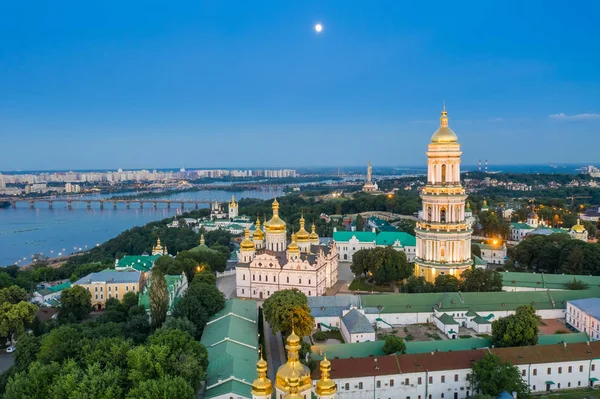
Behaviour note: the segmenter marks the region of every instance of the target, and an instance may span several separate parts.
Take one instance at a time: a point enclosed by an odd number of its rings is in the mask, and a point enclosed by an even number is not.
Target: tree
[[[361,214],[358,214],[356,218],[356,231],[363,231],[364,229],[365,224],[364,219]]]
[[[55,379],[48,390],[48,397],[59,398],[75,398],[90,399],[94,398],[103,399],[117,399],[123,397],[123,389],[120,385],[120,371],[112,367],[102,368],[97,364],[91,364],[84,368],[81,367],[71,359],[62,368],[60,377]]]
[[[461,291],[468,292],[489,292],[502,291],[503,284],[502,283],[502,274],[494,270],[488,270],[480,268],[472,268],[464,271],[461,275],[462,280],[460,286]]]
[[[413,274],[413,269],[407,261],[406,254],[401,251],[397,251],[391,247],[379,248],[372,249],[368,257],[370,264],[370,268],[369,269],[373,276],[373,280],[378,284],[389,283],[407,278]]]
[[[53,362],[61,363],[64,359],[78,359],[81,355],[81,351],[84,344],[83,339],[83,335],[80,330],[70,325],[65,325],[51,331],[43,337],[38,355],[38,360],[45,364],[49,364]]]
[[[418,277],[413,275],[409,277],[403,285],[402,284],[401,291],[404,293],[428,293],[434,291],[434,285],[426,280],[424,276],[420,276]]]
[[[406,346],[403,339],[401,337],[393,336],[386,336],[385,339],[385,343],[381,349],[388,355],[393,354],[398,352],[403,354],[406,353]]]
[[[167,398],[193,399],[195,396],[195,392],[191,385],[184,378],[177,376],[170,376],[166,375],[158,379],[146,380],[140,382],[137,386],[133,387],[126,397],[128,399],[144,399]]]
[[[352,259],[351,270],[356,276],[364,276],[368,273],[369,267],[368,268],[367,258],[369,253],[369,249],[362,249],[357,251],[352,255]]]
[[[310,314],[310,309],[308,306],[306,296],[296,288],[277,291],[264,302],[263,309],[264,318],[270,325],[273,332],[283,331],[285,333],[291,332],[292,328],[292,324],[295,331],[299,336],[304,336],[309,335],[314,326],[314,319]]]
[[[70,288],[64,289],[61,293],[61,306],[58,312],[58,316],[60,320],[70,320],[79,321],[85,319],[91,310],[91,293],[81,286],[74,286]]]
[[[138,344],[143,343],[151,332],[151,327],[149,323],[147,316],[144,311],[144,314],[136,315],[131,316],[122,326],[123,333],[124,337],[131,339],[134,343]]]
[[[192,336],[196,337],[197,333],[197,329],[195,325],[190,321],[186,318],[175,317],[171,317],[167,319],[162,328],[171,328],[180,330],[186,332]]]
[[[18,372],[8,380],[4,397],[6,399],[20,399],[25,398],[40,399],[48,397],[48,387],[51,386],[60,373],[60,366],[57,362],[45,365],[39,362],[33,362],[27,371]]]
[[[169,295],[165,277],[159,270],[155,270],[151,273],[150,282],[149,302],[151,323],[153,328],[158,328],[162,325],[166,318],[169,302]]]
[[[197,283],[216,286],[216,277],[217,276],[213,275],[210,271],[204,270],[201,272],[196,274],[194,278],[192,283],[195,284],[199,284]]]
[[[26,325],[32,322],[38,309],[37,306],[27,302],[20,302],[16,304],[5,302],[0,305],[0,336],[10,337],[11,343],[16,335],[17,336],[23,333]]]
[[[492,340],[495,346],[500,347],[511,347],[537,345],[539,331],[538,324],[541,318],[536,315],[534,307],[530,305],[524,305],[518,307],[515,314],[501,318],[492,322]]]
[[[168,356],[163,364],[164,370],[167,374],[181,376],[191,383],[192,387],[197,388],[204,379],[208,365],[208,353],[205,347],[187,332],[171,328],[160,328],[148,338],[148,345],[153,346],[162,346],[168,348]]]
[[[193,323],[197,331],[196,337],[199,338],[209,318],[221,310],[225,304],[225,299],[223,294],[216,286],[204,284],[200,282],[192,282],[186,293],[175,306],[173,314],[174,317],[186,318]]]
[[[445,274],[436,276],[435,285],[435,291],[440,292],[456,292],[459,290],[459,286],[460,282],[455,276],[448,274]]]
[[[498,397],[502,391],[516,392],[518,397],[527,397],[529,393],[529,389],[528,385],[522,378],[519,368],[510,364],[511,363],[501,361],[499,357],[488,352],[484,357],[474,363],[472,369],[472,373],[468,376],[468,380],[472,386],[474,391],[494,397]]]
[[[20,302],[27,301],[27,291],[24,289],[15,285],[6,288],[0,289],[0,304],[7,303],[13,304],[17,304]]]
[[[26,371],[30,364],[34,362],[37,358],[37,354],[40,348],[40,338],[35,336],[31,334],[22,334],[19,338],[19,343],[16,348],[15,355],[15,360],[14,367],[16,372]]]
[[[133,308],[137,306],[138,306],[139,300],[138,294],[137,292],[129,291],[124,295],[122,300],[122,304],[126,312],[128,312]]]

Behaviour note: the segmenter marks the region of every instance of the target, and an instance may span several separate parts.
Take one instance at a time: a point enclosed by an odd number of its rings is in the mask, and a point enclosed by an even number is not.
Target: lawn
[[[579,389],[553,393],[546,393],[539,395],[531,395],[537,399],[542,399],[546,398],[551,399],[573,399],[596,398],[600,398],[600,391],[589,388]]]
[[[388,285],[381,285],[369,284],[366,280],[366,278],[358,278],[353,280],[349,287],[349,290],[354,291],[364,291],[371,292],[369,291],[384,292],[393,292],[393,288]]]
[[[338,330],[334,331],[323,331],[327,338],[328,339],[334,339],[338,340],[342,343],[344,343],[345,342],[340,331]]]

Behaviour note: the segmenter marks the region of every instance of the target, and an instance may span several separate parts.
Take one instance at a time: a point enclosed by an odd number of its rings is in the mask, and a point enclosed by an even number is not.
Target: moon
[[[317,23],[314,28],[317,33],[318,33],[322,32],[323,28],[322,24],[318,23]]]

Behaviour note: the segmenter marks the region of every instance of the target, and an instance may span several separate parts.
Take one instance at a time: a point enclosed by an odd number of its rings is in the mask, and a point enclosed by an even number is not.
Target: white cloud
[[[553,114],[549,115],[549,118],[557,120],[580,120],[578,121],[591,120],[600,119],[600,114],[598,113],[585,113],[581,114],[567,115],[563,113],[559,113],[557,114]]]

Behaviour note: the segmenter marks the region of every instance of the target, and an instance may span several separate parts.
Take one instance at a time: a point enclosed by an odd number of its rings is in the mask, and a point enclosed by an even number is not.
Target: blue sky
[[[396,0],[284,1],[118,1],[3,2],[0,9],[0,170],[166,167],[226,167],[359,165],[372,158],[374,165],[417,165],[425,162],[426,144],[437,127],[442,101],[446,102],[451,124],[463,146],[465,164],[488,158],[494,164],[597,162],[600,142],[600,102],[599,1],[581,1],[576,7],[557,1],[404,2]],[[317,35],[312,26],[319,21],[325,29]]]

